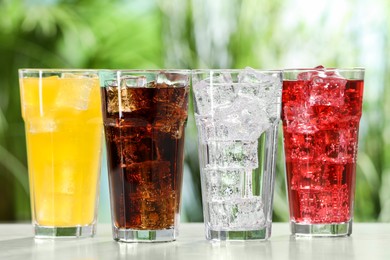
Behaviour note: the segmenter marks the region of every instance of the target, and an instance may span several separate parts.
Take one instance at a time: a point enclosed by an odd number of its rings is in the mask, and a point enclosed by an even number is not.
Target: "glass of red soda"
[[[190,71],[184,70],[167,70],[163,71],[153,70],[109,70],[100,72],[102,106],[107,153],[113,235],[114,240],[125,242],[155,242],[172,241],[176,239],[178,234],[179,215],[183,170],[185,125],[187,121],[188,96],[190,81]]]
[[[364,69],[360,68],[348,69],[328,69],[321,66],[312,69],[287,69],[283,73],[282,112],[287,189],[289,204],[291,231],[294,236],[349,236],[352,232],[353,206],[355,187],[355,180],[359,125],[362,112],[362,106],[364,79]]]

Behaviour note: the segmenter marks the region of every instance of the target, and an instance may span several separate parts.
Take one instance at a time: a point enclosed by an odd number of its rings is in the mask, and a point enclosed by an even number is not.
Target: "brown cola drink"
[[[182,182],[185,128],[187,117],[188,95],[189,89],[188,80],[183,80],[183,76],[173,73],[158,73],[153,80],[149,80],[150,76],[133,76],[123,75],[118,79],[106,81],[102,90],[103,112],[107,151],[112,217],[114,233],[114,239],[125,241],[159,241],[174,240],[176,232],[174,224],[178,223]]]

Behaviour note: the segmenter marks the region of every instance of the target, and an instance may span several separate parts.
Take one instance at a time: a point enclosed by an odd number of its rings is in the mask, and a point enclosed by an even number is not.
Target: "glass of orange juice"
[[[32,220],[35,231],[35,236],[39,238],[50,237],[92,237],[96,231],[97,209],[101,154],[102,132],[102,121],[98,72],[93,70],[37,69],[20,69],[19,74],[22,115],[25,125],[27,148],[30,191],[32,211]]]

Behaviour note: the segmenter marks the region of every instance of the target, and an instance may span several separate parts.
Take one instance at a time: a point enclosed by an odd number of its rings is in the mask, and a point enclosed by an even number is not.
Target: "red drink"
[[[351,80],[342,78],[337,72],[321,70],[299,73],[296,79],[283,81],[282,112],[288,194],[290,209],[290,218],[293,223],[312,224],[327,224],[348,222],[352,220],[355,179],[355,174],[358,140],[358,128],[362,110],[363,80]]]
[[[184,143],[184,129],[187,118],[188,86],[169,86],[165,84],[149,83],[149,87],[122,87],[118,94],[117,82],[113,82],[112,86],[108,86],[102,89],[104,123],[106,138],[113,224],[117,229],[124,230],[128,229],[137,230],[152,230],[173,229],[179,212],[183,165]],[[119,105],[118,95],[122,99]]]

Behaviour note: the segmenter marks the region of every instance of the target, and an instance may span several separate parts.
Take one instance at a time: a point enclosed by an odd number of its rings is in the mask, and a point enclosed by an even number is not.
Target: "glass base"
[[[269,238],[271,234],[271,229],[266,227],[262,229],[256,230],[233,231],[218,231],[212,230],[206,227],[206,238],[207,240],[216,241],[238,241],[259,240],[265,240]]]
[[[319,237],[335,237],[348,236],[352,234],[352,220],[342,223],[320,224],[306,224],[301,223],[291,222],[291,230],[292,234],[296,236]]]
[[[123,229],[119,229],[113,226],[113,236],[114,240],[121,242],[164,242],[175,241],[177,237],[177,232],[174,228],[161,230],[143,230]]]
[[[34,225],[35,235],[36,238],[73,238],[92,237],[95,235],[96,231],[96,224],[92,224],[92,225],[81,226],[67,227],[62,227],[44,226]]]

